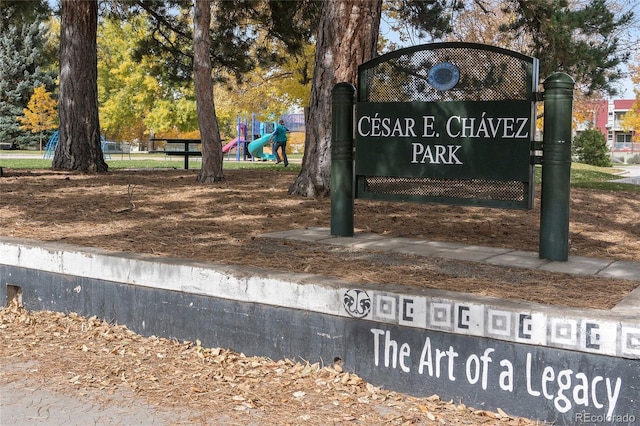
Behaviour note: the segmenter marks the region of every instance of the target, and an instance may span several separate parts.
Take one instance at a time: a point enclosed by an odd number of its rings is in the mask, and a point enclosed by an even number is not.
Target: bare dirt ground
[[[358,251],[329,246],[259,238],[260,234],[297,228],[330,226],[330,200],[290,197],[286,191],[297,175],[287,171],[227,170],[225,182],[205,186],[195,183],[196,170],[116,171],[103,175],[5,169],[5,177],[0,180],[0,235],[89,246],[120,252],[135,252],[330,276],[356,283],[400,284],[465,292],[558,305],[610,309],[639,284],[631,281],[580,277],[446,260]],[[273,360],[246,357],[228,350],[203,348],[195,342],[179,342],[153,337],[144,339],[120,325],[106,324],[97,319],[51,313],[31,313],[13,306],[0,311],[0,383],[32,384],[99,400],[129,392],[163,410],[179,410],[186,415],[175,424],[494,424],[536,424],[501,413],[485,413],[431,398],[416,398],[376,388],[336,366],[311,365],[297,360]],[[539,203],[531,212],[436,205],[396,204],[356,200],[356,230],[392,236],[538,251]],[[637,193],[609,192],[573,189],[571,195],[570,255],[640,261],[640,198]],[[31,366],[27,368],[6,368],[15,364]]]

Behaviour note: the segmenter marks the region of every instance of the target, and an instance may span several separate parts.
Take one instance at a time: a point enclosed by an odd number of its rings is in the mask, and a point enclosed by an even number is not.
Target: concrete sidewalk
[[[614,167],[619,168],[624,171],[618,175],[623,178],[621,179],[612,180],[611,182],[626,183],[640,185],[640,165],[634,165],[622,166],[614,165]]]
[[[189,414],[186,410],[160,410],[156,407],[141,402],[132,392],[120,391],[112,396],[102,391],[99,398],[94,395],[75,396],[31,385],[27,382],[14,382],[0,386],[0,424],[4,426],[41,425],[166,425],[177,424],[181,421],[185,424],[189,424],[188,420]]]
[[[328,228],[307,228],[266,234],[261,237],[285,239],[335,245],[363,250],[372,250],[421,256],[476,262],[513,268],[534,269],[543,271],[576,275],[640,281],[640,262],[622,261],[575,256],[570,256],[566,262],[552,261],[539,258],[538,253],[510,249],[421,240],[406,238],[390,237],[369,233],[357,233],[352,237],[332,237]],[[640,313],[640,286],[613,309],[614,311],[635,312]]]

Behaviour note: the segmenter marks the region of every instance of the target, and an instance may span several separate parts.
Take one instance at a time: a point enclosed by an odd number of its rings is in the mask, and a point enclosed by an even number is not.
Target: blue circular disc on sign
[[[427,77],[429,84],[437,90],[444,91],[452,89],[459,81],[460,76],[459,69],[454,64],[447,62],[442,62],[437,64],[430,69]]]

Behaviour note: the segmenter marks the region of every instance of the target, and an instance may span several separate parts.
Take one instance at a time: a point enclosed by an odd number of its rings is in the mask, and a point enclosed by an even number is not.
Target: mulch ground
[[[360,284],[377,283],[442,289],[550,304],[609,310],[637,286],[639,282],[578,276],[485,265],[468,262],[348,249],[317,244],[258,238],[265,233],[307,227],[330,227],[330,198],[309,199],[288,195],[287,189],[297,176],[293,172],[251,169],[226,171],[224,182],[204,186],[196,182],[196,170],[166,170],[112,171],[106,174],[92,175],[41,170],[35,171],[5,169],[5,177],[0,180],[0,231],[2,235],[96,247],[118,252],[131,252],[324,275]],[[539,200],[531,211],[355,200],[355,230],[390,236],[469,244],[537,252],[539,236]],[[570,238],[570,255],[640,262],[640,198],[637,193],[613,192],[576,189],[571,191]]]

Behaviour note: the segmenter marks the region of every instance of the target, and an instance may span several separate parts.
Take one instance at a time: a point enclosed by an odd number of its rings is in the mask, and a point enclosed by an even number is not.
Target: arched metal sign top
[[[456,43],[451,42],[421,45],[398,50],[381,56],[359,66],[358,102],[468,101],[481,100],[485,101],[500,100],[532,100],[538,84],[538,59],[498,47],[469,43]],[[442,79],[449,75],[450,81],[441,81],[436,77],[439,73]],[[456,80],[456,84],[449,84]]]

